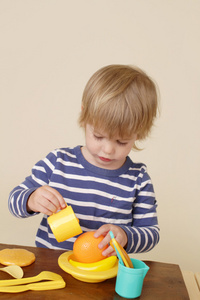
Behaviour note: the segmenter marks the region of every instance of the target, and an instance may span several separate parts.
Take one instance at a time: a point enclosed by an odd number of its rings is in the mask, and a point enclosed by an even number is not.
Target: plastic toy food
[[[0,251],[0,263],[4,265],[17,265],[21,267],[27,266],[31,264],[35,261],[35,257],[34,253],[24,249],[20,249],[15,248],[11,249],[4,249]]]
[[[102,252],[109,246],[107,245],[102,249],[98,249],[98,244],[102,241],[104,237],[102,236],[95,238],[94,235],[95,231],[90,231],[82,234],[78,237],[74,243],[73,248],[73,254],[75,261],[81,262],[84,263],[92,263],[100,261],[101,260],[106,258],[102,254]]]
[[[115,264],[117,260],[117,257],[115,256],[111,256],[97,262],[91,263],[83,263],[75,261],[72,259],[69,260],[69,263],[74,266],[80,269],[90,271],[105,271],[111,269]]]

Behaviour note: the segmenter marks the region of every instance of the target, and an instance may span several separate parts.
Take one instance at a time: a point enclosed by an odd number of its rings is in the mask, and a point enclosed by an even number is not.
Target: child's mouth
[[[105,162],[110,162],[112,160],[104,157],[99,157],[100,159],[101,160]]]

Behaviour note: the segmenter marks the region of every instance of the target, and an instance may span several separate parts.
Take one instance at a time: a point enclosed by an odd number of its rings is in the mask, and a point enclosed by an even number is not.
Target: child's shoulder
[[[57,157],[58,158],[75,158],[77,155],[77,149],[78,145],[77,147],[65,147],[57,148],[50,152],[50,154],[51,154]]]
[[[129,156],[128,159],[129,170],[132,171],[146,172],[147,168],[146,164],[145,164],[141,162],[133,162],[131,158]]]

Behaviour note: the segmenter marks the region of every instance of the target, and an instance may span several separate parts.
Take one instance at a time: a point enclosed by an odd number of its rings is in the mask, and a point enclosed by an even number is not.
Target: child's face
[[[136,140],[137,136],[135,135],[129,139],[120,139],[117,137],[110,139],[106,133],[100,132],[94,129],[91,125],[87,124],[85,130],[86,146],[82,148],[83,155],[87,161],[96,166],[101,168],[114,170],[120,168],[124,163]]]

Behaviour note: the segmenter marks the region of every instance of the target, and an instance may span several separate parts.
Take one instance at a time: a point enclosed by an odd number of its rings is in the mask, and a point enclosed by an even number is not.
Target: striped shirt
[[[90,164],[83,156],[81,150],[81,146],[73,148],[63,148],[57,149],[49,153],[44,159],[40,161],[33,167],[31,175],[25,179],[23,183],[13,189],[9,196],[8,204],[10,212],[17,217],[24,218],[33,216],[37,213],[27,213],[26,203],[31,193],[39,187],[44,185],[48,185],[57,190],[63,197],[68,205],[71,205],[79,221],[83,232],[93,230],[97,230],[102,224],[112,224],[120,226],[126,233],[128,238],[128,242],[126,250],[128,253],[145,252],[150,250],[159,242],[159,231],[156,208],[157,204],[152,183],[144,164],[138,163],[134,163],[128,156],[124,165],[120,168],[116,170],[103,169]],[[61,249],[72,250],[76,236],[60,243],[57,242],[47,222],[47,215],[44,215],[36,235],[36,246],[54,249]]]

